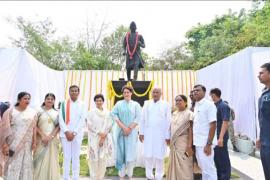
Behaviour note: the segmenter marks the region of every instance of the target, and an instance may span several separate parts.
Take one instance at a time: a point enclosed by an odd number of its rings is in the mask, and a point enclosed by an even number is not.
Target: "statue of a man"
[[[139,69],[144,67],[144,62],[141,55],[141,52],[140,47],[145,48],[145,44],[142,35],[138,34],[138,32],[136,32],[136,26],[135,22],[132,21],[130,25],[130,32],[127,32],[126,36],[125,36],[123,45],[124,51],[123,55],[126,55],[126,65],[127,75],[128,81],[131,80],[131,70],[134,70],[134,76],[133,80],[137,80],[138,71]]]

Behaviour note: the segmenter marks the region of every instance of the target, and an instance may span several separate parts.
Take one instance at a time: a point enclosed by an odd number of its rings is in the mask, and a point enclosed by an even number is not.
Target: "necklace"
[[[48,121],[47,121],[50,125],[53,121],[53,118],[51,116],[48,111],[50,110],[46,110],[45,108],[43,109],[46,115],[47,115]]]
[[[53,121],[52,118],[48,115],[48,122],[50,125]]]

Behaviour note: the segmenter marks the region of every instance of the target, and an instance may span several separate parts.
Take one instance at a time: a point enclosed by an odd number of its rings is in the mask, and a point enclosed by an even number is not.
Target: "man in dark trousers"
[[[145,45],[144,40],[142,35],[138,34],[138,32],[136,32],[136,26],[135,22],[131,22],[130,27],[130,32],[127,33],[124,39],[123,44],[124,51],[123,55],[127,56],[126,57],[126,63],[127,77],[129,82],[131,79],[131,70],[134,70],[134,75],[133,80],[137,80],[138,71],[139,69],[144,67],[144,62],[141,55],[141,49],[139,48],[145,48]]]
[[[230,116],[230,109],[228,105],[221,98],[221,90],[217,88],[215,88],[210,91],[210,95],[215,104],[217,108],[217,136],[218,144],[214,149],[214,159],[217,170],[217,172],[218,180],[230,180],[231,172],[231,165],[228,150],[228,145],[227,147],[229,137],[228,132],[228,128]]]
[[[256,143],[257,148],[260,148],[260,155],[265,177],[266,180],[270,180],[270,63],[266,63],[261,66],[261,69],[258,76],[258,77],[261,83],[265,85],[265,89],[264,87],[261,97],[259,99],[258,105],[259,111],[258,109],[259,114],[258,114],[260,129],[260,134],[259,138]]]

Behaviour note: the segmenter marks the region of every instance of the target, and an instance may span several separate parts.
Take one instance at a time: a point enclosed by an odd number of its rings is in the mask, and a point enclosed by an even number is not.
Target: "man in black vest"
[[[138,71],[139,69],[144,67],[144,62],[141,55],[141,52],[140,47],[145,48],[145,44],[142,35],[138,34],[138,32],[136,32],[136,26],[135,22],[132,21],[130,25],[130,32],[127,33],[124,39],[123,45],[124,51],[123,55],[127,56],[126,57],[126,63],[127,77],[129,82],[131,79],[131,70],[134,70],[134,80],[137,80]]]

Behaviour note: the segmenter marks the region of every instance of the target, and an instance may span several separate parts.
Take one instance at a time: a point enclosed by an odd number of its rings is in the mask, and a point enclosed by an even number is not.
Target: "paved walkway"
[[[235,152],[230,150],[229,152],[230,154],[230,159],[232,167],[237,171],[245,175],[246,176],[245,179],[263,180],[264,179],[264,175],[261,163],[261,160],[257,158],[241,153]]]

